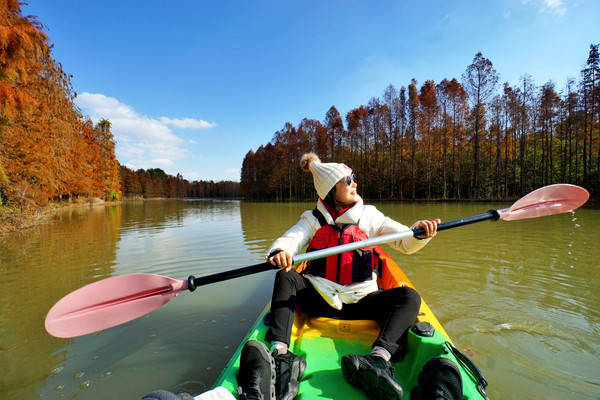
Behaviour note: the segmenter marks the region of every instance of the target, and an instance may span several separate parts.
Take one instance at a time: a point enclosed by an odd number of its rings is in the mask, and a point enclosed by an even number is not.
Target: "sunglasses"
[[[356,182],[356,179],[355,174],[350,174],[352,175],[349,175],[344,178],[345,182],[348,186],[351,186],[352,182]]]

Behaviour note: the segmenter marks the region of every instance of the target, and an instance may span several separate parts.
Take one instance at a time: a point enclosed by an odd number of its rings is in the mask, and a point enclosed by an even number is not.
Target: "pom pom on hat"
[[[314,185],[318,195],[321,199],[325,199],[330,190],[334,187],[339,180],[352,173],[352,169],[344,164],[338,163],[322,163],[317,155],[311,152],[312,153],[305,153],[301,158],[300,165],[303,171],[312,173],[313,175]]]
[[[315,153],[311,152],[310,153],[306,153],[301,157],[300,164],[301,169],[306,172],[310,172],[310,171],[309,167],[310,163],[315,162],[320,163],[321,161]]]

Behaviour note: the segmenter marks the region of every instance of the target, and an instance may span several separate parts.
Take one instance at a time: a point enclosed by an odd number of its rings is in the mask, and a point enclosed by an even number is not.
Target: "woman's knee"
[[[410,301],[420,306],[421,300],[421,298],[418,292],[414,289],[410,287],[406,286],[402,287],[406,289],[406,295],[409,300]]]
[[[390,290],[392,296],[396,303],[398,303],[415,307],[417,311],[420,306],[421,302],[421,298],[418,292],[414,289],[408,286],[402,286]]]
[[[291,270],[287,272],[283,269],[281,269],[276,273],[275,282],[287,282],[292,283],[298,278],[294,275],[298,275],[299,274],[295,271]]]
[[[304,287],[303,277],[296,272],[291,270],[287,272],[284,270],[279,270],[276,274],[274,286],[276,290],[290,290],[294,292],[294,293]]]

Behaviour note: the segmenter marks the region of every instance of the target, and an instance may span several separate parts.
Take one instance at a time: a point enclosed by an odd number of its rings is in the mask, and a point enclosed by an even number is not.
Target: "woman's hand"
[[[293,258],[291,254],[285,251],[281,251],[269,258],[269,263],[283,269],[287,272],[292,268],[292,260]]]
[[[425,239],[434,237],[437,233],[437,227],[442,221],[438,218],[432,220],[421,220],[416,222],[413,226],[415,228],[422,228],[425,230],[425,234],[418,237],[420,239]]]

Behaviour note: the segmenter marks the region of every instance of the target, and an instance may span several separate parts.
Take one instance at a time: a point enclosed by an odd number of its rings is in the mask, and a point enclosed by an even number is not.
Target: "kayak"
[[[341,359],[344,354],[370,354],[371,346],[378,335],[380,327],[375,321],[363,320],[340,320],[328,318],[309,318],[297,311],[291,337],[289,349],[306,360],[307,366],[300,382],[297,399],[367,399],[365,393],[347,383],[342,374]],[[463,385],[463,399],[487,399],[485,388],[487,383],[476,366],[468,357],[457,350],[446,332],[423,299],[416,324],[409,331],[399,356],[395,356],[392,361],[395,379],[402,385],[404,392],[404,399],[410,399],[411,392],[417,385],[419,375],[426,363],[433,358],[440,357],[448,358],[455,362],[460,371]],[[269,303],[259,317],[215,382],[213,387],[223,387],[236,396],[237,378],[242,347],[249,340],[260,340],[267,344],[265,337],[268,330]],[[415,288],[404,273],[387,253],[378,247],[381,260],[378,283],[383,290],[404,285]]]

